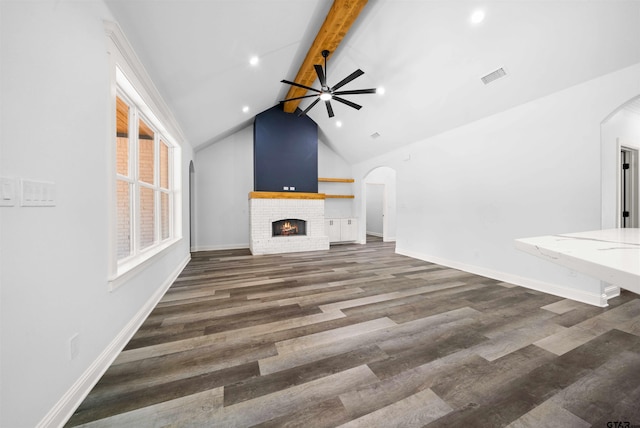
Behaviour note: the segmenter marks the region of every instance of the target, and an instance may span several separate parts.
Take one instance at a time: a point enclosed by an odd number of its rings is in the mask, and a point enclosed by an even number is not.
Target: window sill
[[[111,293],[140,273],[145,270],[148,266],[152,264],[157,257],[168,251],[183,238],[176,238],[150,249],[127,261],[118,265],[117,273],[108,280],[108,286]]]

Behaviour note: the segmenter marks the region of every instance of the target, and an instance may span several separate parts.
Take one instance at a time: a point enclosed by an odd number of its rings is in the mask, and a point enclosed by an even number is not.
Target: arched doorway
[[[602,171],[601,186],[601,225],[603,229],[626,227],[640,227],[640,155],[640,96],[636,96],[618,108],[601,123],[601,167]]]

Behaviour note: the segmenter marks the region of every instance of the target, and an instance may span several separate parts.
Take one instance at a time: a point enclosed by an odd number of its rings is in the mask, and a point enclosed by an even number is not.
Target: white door
[[[638,185],[638,150],[627,147],[621,147],[620,156],[620,195],[619,218],[620,226],[624,228],[635,228],[639,227],[639,219],[638,206],[640,197],[639,193],[640,189]]]

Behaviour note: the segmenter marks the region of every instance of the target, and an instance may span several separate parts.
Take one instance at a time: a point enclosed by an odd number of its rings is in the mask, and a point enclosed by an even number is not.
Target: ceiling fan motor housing
[[[327,74],[327,58],[331,52],[324,50],[321,53],[324,58],[324,70],[322,65],[314,65],[321,87],[321,90],[294,82],[283,80],[280,82],[299,87],[316,93],[283,100],[281,103],[305,98],[318,97],[304,110],[298,114],[303,116],[321,100],[325,102],[327,112],[329,117],[334,117],[334,113],[330,101],[332,99],[355,109],[359,110],[362,106],[340,97],[342,95],[365,94],[371,94],[376,93],[376,88],[356,90],[336,91],[340,88],[363,74],[362,70],[358,69],[332,87],[328,85],[326,80]]]

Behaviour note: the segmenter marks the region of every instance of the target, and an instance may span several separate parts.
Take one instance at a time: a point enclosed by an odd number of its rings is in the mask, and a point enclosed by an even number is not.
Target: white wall
[[[196,179],[196,241],[193,245],[194,251],[212,250],[234,248],[249,248],[249,234],[248,195],[253,189],[253,126],[248,126],[221,141],[204,148],[196,153],[195,167]],[[318,169],[320,177],[332,177],[347,178],[352,177],[352,168],[321,141],[318,142]],[[325,205],[325,217],[351,217],[353,212],[353,200],[327,199]],[[318,191],[329,193],[353,193],[353,185],[338,183],[320,183]]]
[[[43,421],[57,426],[97,378],[124,344],[135,320],[189,257],[186,238],[167,250],[140,273],[111,293],[108,286],[109,204],[107,189],[113,173],[108,168],[108,145],[110,116],[109,65],[103,19],[113,19],[102,2],[44,1],[0,2],[0,26],[2,74],[0,78],[1,107],[0,142],[0,176],[56,182],[56,207],[29,208],[16,206],[0,208],[1,366],[0,427],[32,427]],[[188,164],[193,155],[190,147],[184,145],[182,155],[183,167],[182,183],[188,183]],[[69,354],[69,339],[78,332],[78,356],[72,360]],[[183,234],[188,237],[188,205],[182,204]]]
[[[600,122],[616,108],[640,92],[640,65],[635,65],[425,140],[354,166],[356,179],[364,177],[374,166],[387,165],[397,170],[397,252],[549,291],[597,304],[602,290],[599,282],[516,250],[513,243],[515,238],[599,229],[601,224],[600,181]]]
[[[617,207],[619,202],[619,191],[618,187],[619,179],[619,173],[620,143],[640,149],[640,115],[621,109],[603,122],[602,127],[601,153],[602,175],[602,229],[619,227]]]
[[[253,126],[249,126],[226,138],[197,152],[195,162],[196,186],[196,241],[194,247],[194,251],[234,248],[249,248],[249,234],[248,195],[253,189]]]
[[[353,172],[350,164],[332,150],[321,140],[318,141],[318,173],[319,177],[335,178],[353,178]],[[345,199],[329,198],[325,200],[325,218],[349,218],[355,216],[353,199]],[[356,183],[327,183],[323,182],[318,184],[318,192],[328,194],[354,194]]]

